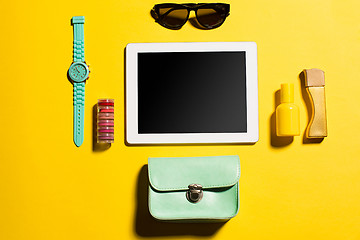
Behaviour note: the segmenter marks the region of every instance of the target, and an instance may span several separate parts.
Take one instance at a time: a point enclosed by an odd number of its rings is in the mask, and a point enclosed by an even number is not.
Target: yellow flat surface
[[[179,31],[168,30],[155,23],[149,13],[156,1],[131,1],[110,0],[94,1],[4,1],[0,2],[0,82],[1,117],[0,158],[0,240],[23,239],[87,239],[138,239],[142,238],[181,239],[360,239],[360,113],[359,109],[360,1],[318,0],[228,1],[231,5],[230,15],[221,28],[208,31],[200,30],[188,23]],[[256,41],[258,48],[260,141],[254,145],[157,146],[126,146],[124,142],[124,48],[128,42],[184,42],[215,41]],[[144,187],[145,176],[142,168],[150,157],[207,156],[213,155],[240,155],[242,174],[240,182],[241,206],[238,216],[223,225],[182,226],[156,223],[146,214]],[[91,76],[86,85],[85,138],[83,145],[77,149],[72,140],[72,86],[65,76],[72,60],[73,29],[70,23],[71,16],[85,15],[85,57],[91,68]],[[325,71],[328,124],[328,137],[321,143],[303,144],[303,135],[308,119],[306,104],[303,98],[299,75],[303,69],[315,67]],[[300,108],[302,134],[291,143],[272,137],[275,93],[286,82],[295,84],[295,102]],[[115,98],[115,143],[105,151],[93,151],[93,108],[99,97]]]

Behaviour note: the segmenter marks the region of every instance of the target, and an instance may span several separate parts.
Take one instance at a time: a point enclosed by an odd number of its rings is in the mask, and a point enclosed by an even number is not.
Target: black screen
[[[155,53],[138,53],[138,133],[142,134],[159,133],[237,133],[247,131],[246,92],[246,82],[245,51],[237,52],[177,52]]]

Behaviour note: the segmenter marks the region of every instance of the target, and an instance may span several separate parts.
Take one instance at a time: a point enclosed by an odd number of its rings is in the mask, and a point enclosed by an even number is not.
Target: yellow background
[[[196,29],[189,22],[179,31],[168,30],[155,23],[149,13],[156,1],[132,1],[111,0],[91,1],[1,1],[0,5],[0,75],[1,125],[0,150],[0,239],[8,240],[17,239],[136,239],[150,237],[185,239],[207,238],[222,239],[360,239],[360,153],[359,110],[360,2],[356,0],[304,0],[300,1],[278,0],[228,1],[231,5],[230,15],[220,28],[207,31]],[[253,145],[149,146],[126,146],[124,142],[124,48],[128,42],[188,42],[193,41],[256,41],[258,48],[260,141]],[[242,174],[240,182],[241,206],[239,215],[222,226],[198,225],[198,231],[190,225],[188,233],[184,227],[152,222],[143,210],[143,194],[138,189],[138,182],[143,186],[142,168],[150,157],[207,156],[213,155],[240,155]],[[86,85],[85,138],[83,145],[78,149],[72,141],[73,127],[72,86],[65,75],[72,61],[73,28],[70,24],[71,16],[85,15],[85,55],[92,72]],[[306,103],[303,99],[299,75],[303,69],[315,67],[325,70],[326,92],[329,136],[320,143],[303,144],[303,135],[308,120]],[[272,135],[273,115],[276,106],[275,92],[286,82],[295,84],[295,102],[300,106],[302,135],[287,144]],[[107,151],[93,151],[93,107],[99,97],[115,98],[116,126],[115,143]]]

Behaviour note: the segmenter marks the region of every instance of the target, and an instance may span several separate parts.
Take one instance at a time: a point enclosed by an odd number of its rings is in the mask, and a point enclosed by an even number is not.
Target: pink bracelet
[[[114,141],[114,100],[112,99],[100,99],[98,100],[97,109],[97,142],[100,143],[113,143]]]

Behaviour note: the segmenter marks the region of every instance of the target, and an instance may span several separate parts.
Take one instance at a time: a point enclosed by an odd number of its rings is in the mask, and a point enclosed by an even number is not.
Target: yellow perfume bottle
[[[311,106],[311,110],[310,121],[306,130],[305,134],[306,138],[322,138],[327,137],[327,125],[325,95],[325,79],[323,70],[313,68],[315,69],[308,69],[304,70],[305,82],[305,86],[310,99]]]
[[[299,110],[298,106],[294,104],[294,84],[281,84],[280,99],[280,105],[276,109],[276,132],[277,136],[296,136],[300,135],[300,129]]]

